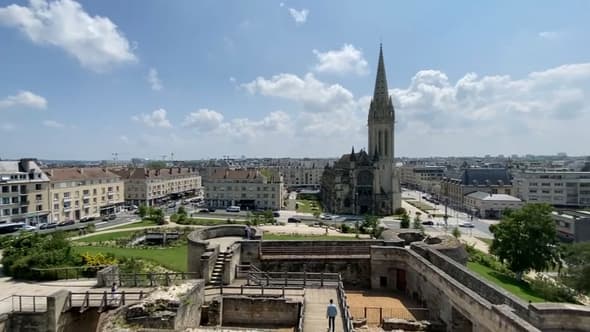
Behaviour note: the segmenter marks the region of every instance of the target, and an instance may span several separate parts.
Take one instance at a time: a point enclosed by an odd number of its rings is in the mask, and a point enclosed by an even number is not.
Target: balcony
[[[63,200],[63,202],[67,202],[71,201],[72,198],[70,197],[64,197]]]
[[[71,211],[72,207],[71,206],[65,207],[67,206],[64,206],[63,211]]]

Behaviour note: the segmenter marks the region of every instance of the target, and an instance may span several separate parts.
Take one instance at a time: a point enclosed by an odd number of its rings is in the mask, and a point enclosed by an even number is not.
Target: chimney
[[[84,168],[80,168],[79,170],[80,174],[82,174],[83,176],[84,172]]]

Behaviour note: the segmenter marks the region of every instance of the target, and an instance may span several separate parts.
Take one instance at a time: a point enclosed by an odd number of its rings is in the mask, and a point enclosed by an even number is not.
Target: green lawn
[[[532,290],[526,281],[521,281],[496,271],[490,268],[475,262],[468,262],[467,267],[472,271],[480,275],[486,279],[510,292],[515,295],[526,301],[537,302],[548,302],[546,300]]]
[[[111,228],[108,229],[110,230],[115,230],[132,228],[139,227],[148,227],[152,226],[153,227],[160,227],[154,221],[147,219],[149,220],[144,220],[139,222],[135,222],[130,224],[123,225]]]
[[[418,201],[406,201],[411,205],[423,211],[426,211],[435,210],[435,208],[428,204]]]
[[[491,245],[493,241],[493,239],[478,237],[476,237],[477,239],[482,241],[488,245],[488,246],[492,246]]]
[[[121,257],[133,257],[148,260],[154,262],[171,270],[182,272],[187,272],[187,248],[186,244],[181,246],[168,248],[156,249],[126,248],[97,247],[95,246],[84,246],[74,247],[75,251],[81,254],[86,253],[96,254],[97,253],[111,253],[116,256]]]
[[[297,210],[298,212],[307,213],[312,213],[316,211],[322,212],[321,202],[314,200],[296,200],[296,202],[298,206]]]
[[[340,236],[312,235],[290,234],[276,234],[264,233],[263,236],[263,240],[316,240],[320,241],[333,240],[359,240],[352,236]]]
[[[96,242],[116,240],[117,239],[126,237],[131,235],[139,231],[135,230],[129,230],[127,231],[123,231],[107,233],[98,234],[82,238],[75,240],[77,242]]]

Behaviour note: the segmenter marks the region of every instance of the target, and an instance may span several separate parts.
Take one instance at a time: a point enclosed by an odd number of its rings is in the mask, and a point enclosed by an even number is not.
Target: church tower
[[[399,187],[399,180],[395,173],[394,156],[394,131],[395,113],[391,97],[389,96],[382,48],[380,44],[380,46],[378,65],[373,99],[370,104],[368,119],[368,152],[374,164],[375,170],[373,192],[375,196],[375,210],[387,214],[392,213],[397,208],[401,206]]]

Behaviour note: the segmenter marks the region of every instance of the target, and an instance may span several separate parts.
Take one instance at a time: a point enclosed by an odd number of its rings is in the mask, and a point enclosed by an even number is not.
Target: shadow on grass
[[[538,293],[531,289],[530,285],[526,281],[520,280],[505,274],[496,271],[492,271],[488,274],[495,278],[499,281],[508,286],[512,286],[516,287],[524,294],[528,296],[538,298],[542,298],[542,295]]]

